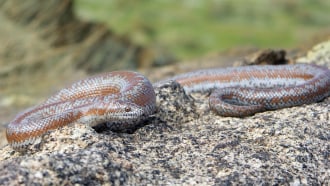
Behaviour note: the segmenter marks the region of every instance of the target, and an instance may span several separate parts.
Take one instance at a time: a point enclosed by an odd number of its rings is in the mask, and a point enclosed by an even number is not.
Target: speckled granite
[[[330,138],[329,109],[330,97],[319,103],[260,113],[250,117],[240,118],[221,117],[214,114],[208,109],[206,95],[195,94],[186,96],[178,84],[171,83],[157,91],[158,95],[159,110],[146,123],[131,134],[104,131],[98,132],[87,126],[76,124],[56,130],[45,135],[41,143],[34,146],[33,150],[25,153],[14,152],[8,145],[0,149],[0,183],[4,185],[32,184],[51,185],[71,185],[75,184],[94,185],[144,185],[148,184],[159,185],[171,184],[190,185],[238,185],[242,184],[271,185],[281,184],[286,185],[330,185]],[[329,42],[321,44],[328,47],[324,60],[314,58],[313,62],[330,66],[329,53]],[[303,58],[297,61],[307,60]]]

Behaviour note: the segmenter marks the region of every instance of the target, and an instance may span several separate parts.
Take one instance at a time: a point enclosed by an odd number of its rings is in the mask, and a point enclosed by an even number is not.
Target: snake
[[[88,124],[92,127],[104,122],[111,130],[118,131],[133,127],[145,120],[157,110],[155,89],[171,81],[176,81],[182,86],[186,93],[201,92],[201,93],[210,92],[209,101],[210,110],[221,116],[232,117],[246,117],[260,112],[308,104],[321,101],[330,95],[330,70],[325,67],[312,64],[293,64],[289,65],[276,65],[248,66],[206,69],[180,74],[152,84],[147,78],[138,72],[128,71],[115,71],[92,76],[74,83],[58,92],[42,103],[18,114],[7,126],[6,135],[8,143],[15,149],[25,149],[36,140],[49,131],[74,123]]]

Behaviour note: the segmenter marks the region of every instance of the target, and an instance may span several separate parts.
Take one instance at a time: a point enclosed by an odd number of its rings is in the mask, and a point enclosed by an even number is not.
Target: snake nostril
[[[127,106],[125,108],[125,112],[130,112],[131,111],[131,107]]]

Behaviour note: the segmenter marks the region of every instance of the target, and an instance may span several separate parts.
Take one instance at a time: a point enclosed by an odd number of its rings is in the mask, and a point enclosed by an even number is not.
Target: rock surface
[[[4,139],[4,127],[19,111],[41,102],[42,100],[62,87],[86,76],[103,71],[111,71],[121,69],[134,70],[137,68],[144,68],[161,64],[167,64],[175,59],[165,51],[148,46],[142,46],[134,43],[127,37],[119,36],[111,31],[106,25],[82,20],[74,14],[74,0],[29,0],[23,3],[18,0],[0,0],[0,20],[1,24],[0,31],[0,129],[0,139]],[[6,144],[6,140],[0,140],[0,146]]]
[[[32,184],[51,185],[71,185],[75,184],[92,185],[144,185],[148,184],[157,185],[173,184],[186,185],[231,185],[261,184],[274,185],[278,184],[307,185],[330,185],[330,126],[329,121],[330,97],[319,103],[260,113],[250,117],[242,118],[221,117],[214,114],[208,109],[207,95],[194,94],[187,96],[177,83],[171,83],[158,90],[158,112],[131,134],[106,131],[97,131],[85,125],[75,124],[47,133],[43,138],[40,144],[36,144],[31,150],[24,153],[14,151],[8,146],[4,146],[0,151],[0,183],[4,185]],[[326,42],[317,46],[297,62],[311,62],[330,67],[330,42]]]

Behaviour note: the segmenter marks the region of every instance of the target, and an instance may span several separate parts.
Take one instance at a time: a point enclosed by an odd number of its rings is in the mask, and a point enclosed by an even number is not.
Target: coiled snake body
[[[295,106],[320,101],[330,95],[330,72],[327,68],[315,65],[303,64],[296,65],[262,66],[232,67],[228,68],[200,70],[175,76],[167,80],[156,83],[152,85],[148,79],[137,72],[121,71],[107,73],[91,77],[77,82],[67,88],[63,89],[40,105],[27,110],[17,115],[15,119],[9,123],[6,133],[9,144],[15,149],[24,148],[47,131],[75,122],[86,124],[93,126],[106,122],[111,129],[120,130],[134,126],[156,111],[156,97],[154,88],[159,86],[168,81],[173,80],[182,85],[186,92],[200,92],[212,90],[209,101],[210,109],[223,116],[236,116],[240,117],[251,115],[257,112]]]

